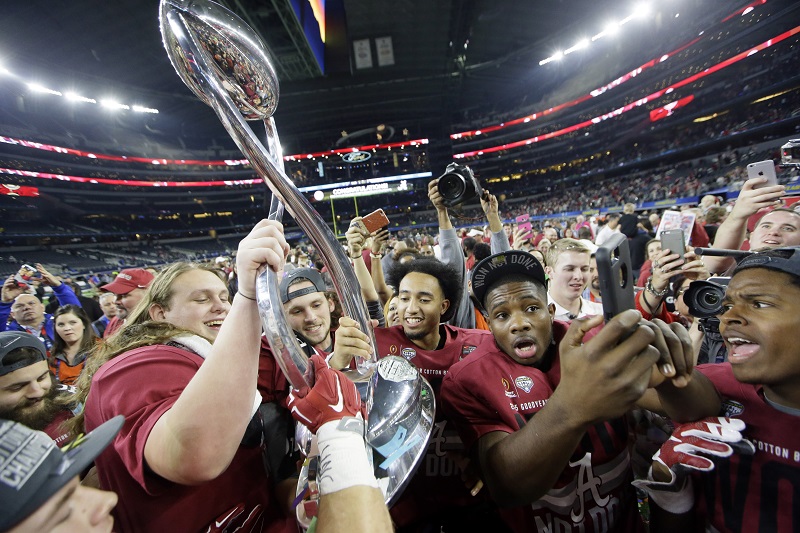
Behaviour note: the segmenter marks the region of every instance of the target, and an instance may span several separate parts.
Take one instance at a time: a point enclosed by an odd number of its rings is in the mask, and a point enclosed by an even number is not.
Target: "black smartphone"
[[[685,239],[683,230],[679,229],[674,229],[672,230],[666,230],[662,231],[659,238],[661,242],[662,249],[669,249],[671,254],[675,254],[676,253],[680,255],[680,259],[684,259],[685,249]]]
[[[604,319],[607,322],[623,311],[635,308],[634,293],[634,285],[631,264],[630,252],[627,237],[620,233],[616,233],[598,248],[595,254],[602,301]]]

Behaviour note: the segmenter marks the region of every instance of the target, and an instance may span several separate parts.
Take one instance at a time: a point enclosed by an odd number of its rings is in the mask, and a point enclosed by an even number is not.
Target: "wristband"
[[[370,252],[370,257],[374,259],[382,259],[382,255],[381,254],[377,254]]]
[[[360,485],[378,488],[378,484],[368,459],[363,435],[364,431],[364,422],[359,413],[357,417],[349,417],[324,423],[318,430],[317,434],[320,462],[320,468],[318,476],[319,492],[321,496]]]
[[[646,291],[650,293],[659,298],[663,298],[668,292],[668,287],[666,287],[660,291],[655,290],[652,284],[652,274],[648,279],[645,286]]]
[[[248,296],[239,291],[238,290],[236,294],[241,296],[247,299],[252,301],[256,301],[256,298]]]

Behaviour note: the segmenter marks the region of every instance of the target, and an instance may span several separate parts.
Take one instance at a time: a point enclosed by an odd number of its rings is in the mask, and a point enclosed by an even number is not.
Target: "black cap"
[[[285,303],[292,299],[308,294],[318,292],[324,292],[327,288],[321,274],[318,270],[311,268],[297,268],[292,270],[281,280],[280,287],[280,292],[282,303]],[[312,283],[314,287],[309,287],[289,292],[290,286],[297,282],[302,280],[306,280]]]
[[[2,376],[35,363],[39,361],[43,361],[47,358],[45,345],[40,339],[26,332],[14,331],[7,331],[0,333],[0,376]],[[12,351],[23,347],[33,348],[41,354],[41,358],[33,362],[28,358],[13,364],[5,364],[5,357]]]
[[[513,250],[492,255],[482,260],[473,267],[471,276],[472,290],[477,300],[484,306],[484,299],[489,288],[497,281],[510,275],[519,274],[526,276],[546,287],[546,278],[544,269],[539,261],[529,253],[517,250]]]
[[[79,437],[61,450],[45,432],[33,430],[19,423],[0,419],[0,474],[0,499],[3,503],[3,510],[0,514],[0,531],[5,531],[33,513],[58,491],[89,466],[94,460],[112,441],[123,425],[124,417],[120,415],[107,421],[88,434]]]
[[[754,253],[746,257],[739,262],[733,272],[733,275],[743,270],[750,268],[764,268],[784,272],[800,278],[800,247],[781,247]]]

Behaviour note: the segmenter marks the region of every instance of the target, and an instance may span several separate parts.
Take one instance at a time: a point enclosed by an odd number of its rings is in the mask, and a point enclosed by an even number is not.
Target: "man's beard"
[[[597,279],[591,281],[591,286],[592,290],[599,291],[600,289],[599,279]]]
[[[65,408],[56,403],[55,399],[58,394],[57,388],[54,384],[50,389],[47,394],[38,401],[32,401],[28,399],[23,399],[14,406],[0,410],[0,418],[6,419],[20,423],[34,430],[43,430],[53,421],[58,413]]]

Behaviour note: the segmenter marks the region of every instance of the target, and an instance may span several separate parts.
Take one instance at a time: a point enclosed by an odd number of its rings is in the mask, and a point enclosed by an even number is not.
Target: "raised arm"
[[[503,252],[511,249],[508,237],[503,230],[503,224],[499,214],[499,206],[497,198],[485,190],[480,201],[488,222],[490,231],[492,232],[490,244],[492,254]]]
[[[40,263],[36,263],[36,267],[42,275],[42,281],[53,289],[60,306],[69,305],[75,305],[79,307],[82,307],[80,302],[72,288],[62,282],[60,278],[52,274],[43,267]]]
[[[256,389],[261,331],[261,324],[255,299],[255,282],[258,269],[266,264],[276,272],[283,267],[285,254],[290,250],[284,238],[282,224],[262,219],[240,243],[236,259],[239,278],[239,290],[212,346],[211,354],[204,362],[173,405],[156,423],[146,441],[144,455],[150,469],[165,479],[181,484],[194,485],[214,479],[227,468],[238,449],[243,435],[253,413],[255,397],[261,398]]]
[[[370,302],[379,301],[379,296],[374,284],[373,279],[365,263],[362,252],[366,241],[367,236],[363,233],[356,223],[360,221],[361,217],[356,217],[352,222],[345,235],[347,240],[348,254],[353,263],[353,267],[360,286],[362,295],[366,302]]]
[[[767,178],[752,178],[745,182],[730,214],[717,230],[712,247],[722,249],[739,250],[745,239],[747,222],[748,218],[763,208],[780,205],[780,199],[785,193],[785,186],[781,185],[766,186],[755,189],[753,188],[767,182]],[[733,264],[734,259],[727,257],[707,257],[705,261],[711,273],[722,273]]]
[[[384,304],[392,298],[392,291],[385,281],[385,274],[383,270],[383,261],[381,256],[381,252],[388,239],[389,235],[388,229],[384,228],[379,230],[373,235],[370,254],[372,259],[371,266],[372,264],[371,274],[373,283],[380,298],[381,305],[386,305]]]

